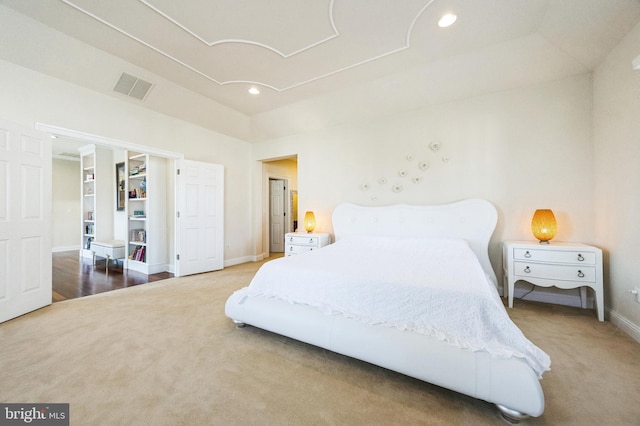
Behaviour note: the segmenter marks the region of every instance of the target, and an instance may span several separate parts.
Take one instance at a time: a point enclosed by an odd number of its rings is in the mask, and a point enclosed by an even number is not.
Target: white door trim
[[[176,152],[164,150],[144,145],[137,144],[84,132],[38,122],[35,125],[36,129],[52,135],[66,137],[91,144],[103,145],[126,150],[138,151],[142,151],[148,154],[161,157],[179,160],[184,159],[184,154]]]

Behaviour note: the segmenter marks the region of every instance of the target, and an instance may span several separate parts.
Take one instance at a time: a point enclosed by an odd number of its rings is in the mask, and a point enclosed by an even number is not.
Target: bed
[[[488,256],[488,245],[497,222],[497,211],[490,202],[479,199],[469,199],[445,205],[425,206],[398,205],[378,207],[368,207],[347,203],[338,205],[333,212],[334,243],[319,250],[266,262],[257,272],[250,285],[233,293],[226,302],[225,313],[240,327],[251,325],[358,359],[495,404],[503,416],[515,421],[544,412],[544,397],[540,382],[542,375],[550,366],[549,356],[525,337],[509,318],[497,292],[497,281]]]

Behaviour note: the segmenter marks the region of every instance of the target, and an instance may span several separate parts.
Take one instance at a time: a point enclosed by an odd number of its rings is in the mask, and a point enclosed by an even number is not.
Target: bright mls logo
[[[14,403],[8,404],[4,403],[0,403],[0,425],[24,425],[26,424],[44,426],[69,426],[69,404],[60,403],[44,404],[20,404]]]

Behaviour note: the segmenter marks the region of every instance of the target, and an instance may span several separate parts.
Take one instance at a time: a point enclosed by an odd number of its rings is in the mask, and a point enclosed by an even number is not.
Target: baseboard
[[[52,249],[52,253],[57,252],[74,251],[78,251],[80,248],[79,244],[75,246],[63,246],[53,247]]]
[[[245,257],[241,257],[230,259],[228,259],[224,261],[224,267],[227,267],[245,263],[258,261],[263,259],[259,256],[243,256]]]
[[[631,337],[640,344],[640,326],[634,323],[625,317],[613,310],[609,309],[607,311],[608,313],[609,321]]]

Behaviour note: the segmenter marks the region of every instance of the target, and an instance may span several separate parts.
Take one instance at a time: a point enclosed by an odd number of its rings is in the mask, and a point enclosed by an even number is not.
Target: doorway
[[[284,235],[289,232],[294,232],[297,227],[297,196],[298,192],[297,183],[298,167],[297,156],[293,156],[274,160],[263,161],[264,189],[265,202],[263,214],[266,233],[262,234],[266,237],[265,246],[265,258],[272,253],[284,253]]]
[[[108,267],[104,258],[94,258],[80,256],[82,236],[80,221],[84,216],[82,206],[84,201],[80,195],[79,188],[86,172],[82,170],[80,150],[88,145],[94,145],[93,141],[81,140],[64,137],[57,137],[52,139],[52,252],[52,302],[87,296],[142,284],[173,277],[173,272],[163,271],[147,274],[130,269],[124,268],[124,260],[110,260]],[[104,208],[100,226],[106,239],[128,240],[127,212],[123,209],[119,209],[116,200],[118,187],[116,175],[117,164],[124,164],[127,153],[126,149],[105,144],[96,145],[95,151],[101,159],[100,177],[106,191],[96,191],[94,195],[97,199],[96,203]],[[172,243],[167,241],[164,249],[168,254],[173,251]],[[164,167],[168,173],[172,163],[168,159]],[[172,213],[166,216],[172,218]]]
[[[195,214],[204,214],[207,218],[214,214],[219,232],[214,232],[208,222],[202,226],[202,235],[207,235],[207,242],[216,243],[215,250],[206,249],[197,251],[199,259],[204,252],[210,261],[214,252],[218,267],[209,270],[219,269],[223,267],[224,261],[222,222],[224,208],[223,197],[223,166],[209,163],[202,163],[184,160],[183,154],[135,144],[38,123],[37,128],[41,131],[53,136],[58,140],[69,140],[74,142],[76,147],[66,151],[77,152],[77,146],[90,144],[115,152],[121,152],[123,156],[132,151],[140,153],[136,158],[144,155],[156,169],[157,183],[166,182],[166,198],[149,199],[151,212],[166,212],[166,218],[156,215],[151,231],[157,233],[164,228],[162,247],[166,248],[166,259],[154,259],[154,264],[149,267],[145,275],[150,281],[155,279],[154,272],[161,274],[166,273],[177,276],[193,273],[185,267],[185,262],[193,260],[186,251],[181,257],[180,249],[189,246],[189,235],[183,235],[185,227],[181,225]],[[206,184],[205,194],[210,203],[200,202],[195,210],[178,195],[189,190],[189,200],[196,199],[194,191],[197,185],[189,185],[189,177],[198,170],[205,170],[205,175],[197,182]],[[124,160],[114,153],[112,171],[114,176],[107,178],[115,184],[112,191],[114,216],[122,215],[122,220],[146,220],[149,227],[151,223],[148,213],[143,219],[129,217],[126,212],[117,210],[115,203],[116,195],[115,172],[116,164]],[[67,191],[77,194],[78,183],[82,181],[81,170],[67,187]],[[84,221],[84,215],[75,212],[72,228],[75,233],[79,230],[78,221]],[[78,233],[71,244],[75,249],[79,249],[80,234]],[[125,224],[125,235],[119,236],[121,240],[129,241],[129,233]],[[195,227],[189,227],[191,234],[195,233]],[[113,228],[118,228],[116,217]],[[164,263],[165,269],[157,269]],[[205,207],[214,205],[215,209]],[[146,174],[150,171],[145,166]],[[211,172],[212,167],[216,173]]]

